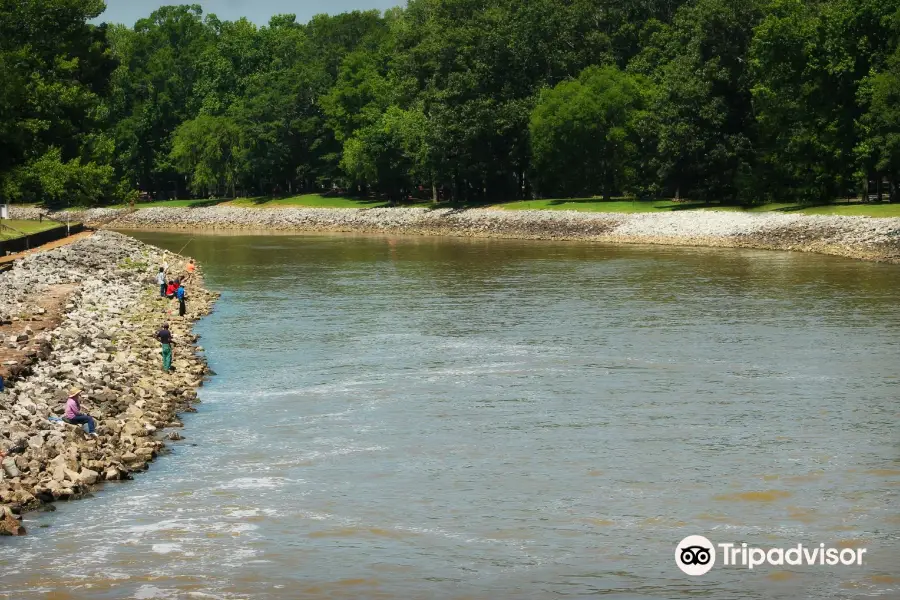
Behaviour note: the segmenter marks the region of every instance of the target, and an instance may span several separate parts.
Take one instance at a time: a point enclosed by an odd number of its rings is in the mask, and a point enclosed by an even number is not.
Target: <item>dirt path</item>
[[[13,262],[31,254],[54,249],[71,244],[81,239],[84,239],[93,235],[94,231],[84,231],[59,240],[54,241],[23,252],[7,256],[0,257],[0,266]]]
[[[72,285],[57,285],[42,292],[36,302],[38,308],[34,314],[21,316],[12,322],[0,323],[0,376],[8,383],[28,373],[34,363],[47,355],[50,350],[49,340],[41,339],[40,334],[51,331],[61,323],[65,315],[65,307],[76,286]],[[93,231],[87,231],[45,244],[24,252],[0,258],[0,271],[5,267],[11,267],[13,262],[28,255],[68,245],[92,235]]]
[[[6,382],[14,380],[25,374],[36,361],[46,356],[50,350],[49,340],[37,337],[42,333],[54,330],[63,321],[66,311],[65,307],[71,295],[76,289],[75,285],[68,284],[53,286],[41,293],[36,314],[24,315],[19,319],[0,325],[0,374]]]

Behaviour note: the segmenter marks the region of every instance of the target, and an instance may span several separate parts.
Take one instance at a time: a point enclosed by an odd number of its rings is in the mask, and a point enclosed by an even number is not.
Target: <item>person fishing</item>
[[[188,263],[185,268],[186,273],[184,281],[187,282],[193,279],[194,274],[196,270],[196,265],[194,259],[190,259]]]
[[[186,305],[185,303],[186,299],[185,295],[186,291],[183,283],[178,281],[178,287],[175,294],[179,304],[179,316],[184,318],[186,311]]]
[[[159,286],[160,293],[160,297],[165,297],[166,293],[167,284],[165,272],[165,268],[161,266],[157,275],[157,283]]]
[[[166,372],[170,372],[172,368],[172,359],[173,355],[172,348],[174,344],[168,323],[163,323],[162,327],[155,335],[156,339],[160,340],[162,351],[163,370]]]
[[[82,390],[73,387],[66,401],[65,410],[63,420],[67,423],[75,425],[79,425],[88,424],[88,434],[96,437],[95,428],[95,421],[93,417],[81,412],[80,397]]]

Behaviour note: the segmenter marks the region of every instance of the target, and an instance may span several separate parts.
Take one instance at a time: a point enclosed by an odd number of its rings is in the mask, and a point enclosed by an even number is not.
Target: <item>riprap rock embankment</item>
[[[170,272],[182,272],[185,259],[114,232],[103,231],[65,247],[29,256],[17,262],[12,270],[0,275],[0,330],[6,359],[3,366],[11,377],[0,397],[0,450],[15,450],[0,462],[0,531],[17,532],[13,513],[34,509],[55,500],[77,498],[102,481],[125,479],[144,468],[164,447],[164,438],[180,439],[178,413],[190,411],[208,369],[191,330],[193,321],[210,311],[217,295],[202,289],[199,274],[188,285],[188,314],[181,320],[175,302],[160,298],[154,278],[160,264],[169,263]],[[51,420],[62,415],[66,396],[73,386],[83,390],[82,410],[96,418],[98,437],[87,436],[82,427]],[[152,336],[164,321],[169,321],[176,343],[173,373],[163,373],[159,342]],[[26,368],[15,369],[24,360]]]
[[[125,229],[172,229],[254,231],[345,232],[564,240],[584,240],[623,243],[734,247],[813,252],[879,261],[900,262],[900,218],[877,218],[769,213],[750,213],[697,210],[633,214],[562,211],[518,211],[490,209],[470,209],[466,210],[413,208],[335,209],[287,207],[281,208],[249,208],[226,205],[210,207],[186,208],[155,207],[136,210],[94,209],[70,214],[71,218],[90,224]],[[36,210],[24,208],[12,211],[16,218],[36,217]],[[65,219],[63,213],[54,218]]]

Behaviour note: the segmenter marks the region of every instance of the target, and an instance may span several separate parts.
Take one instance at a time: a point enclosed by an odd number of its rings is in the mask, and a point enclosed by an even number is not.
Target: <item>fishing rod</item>
[[[183,251],[195,238],[195,236],[192,236],[179,251],[179,252],[176,254],[181,255]]]

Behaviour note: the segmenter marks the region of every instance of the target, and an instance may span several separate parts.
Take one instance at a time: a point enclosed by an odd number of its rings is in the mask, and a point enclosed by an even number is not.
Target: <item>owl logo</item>
[[[684,539],[676,546],[675,555],[675,561],[677,566],[685,573],[692,576],[699,576],[708,572],[715,565],[715,547],[713,543],[705,537],[693,535]]]
[[[710,548],[706,548],[699,546],[691,546],[689,547],[681,548],[681,563],[688,565],[705,565],[711,560]]]

